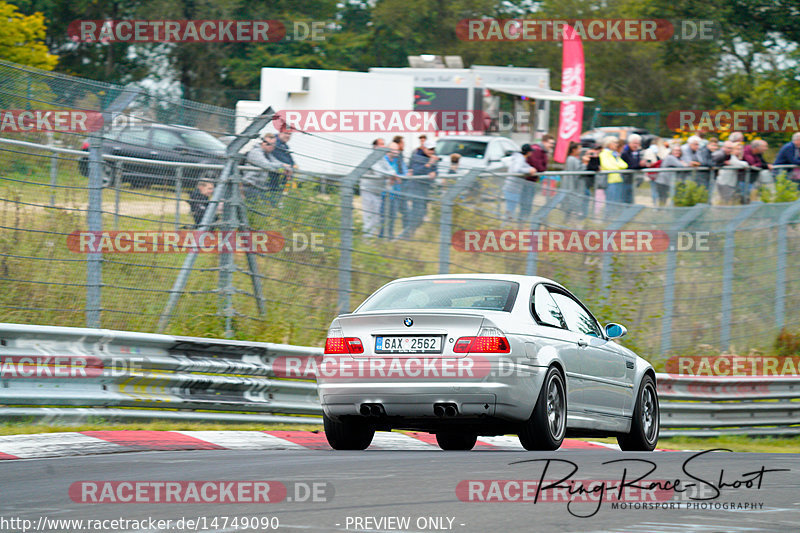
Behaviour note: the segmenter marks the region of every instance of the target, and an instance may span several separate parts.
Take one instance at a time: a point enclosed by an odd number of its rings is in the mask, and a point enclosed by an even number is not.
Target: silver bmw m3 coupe
[[[470,450],[479,436],[516,434],[527,450],[556,450],[566,436],[616,437],[623,450],[653,451],[659,436],[659,407],[654,370],[648,362],[612,340],[627,334],[623,326],[612,323],[602,327],[587,308],[562,285],[542,277],[488,274],[418,276],[389,282],[367,298],[354,312],[336,317],[330,327],[317,377],[327,439],[333,449],[365,449],[371,442],[375,431],[401,429],[434,433],[442,450]]]

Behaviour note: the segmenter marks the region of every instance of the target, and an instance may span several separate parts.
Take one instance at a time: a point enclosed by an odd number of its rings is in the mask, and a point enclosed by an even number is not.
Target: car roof
[[[495,139],[504,139],[513,142],[515,142],[507,137],[486,135],[482,136],[454,135],[446,135],[437,139],[437,142],[445,140],[452,140],[475,141],[488,142]]]
[[[464,274],[446,274],[417,276],[397,279],[392,282],[408,281],[413,280],[461,279],[484,279],[516,282],[522,284],[534,284],[543,282],[553,284],[563,288],[561,284],[550,279],[538,276],[534,276],[511,274],[489,273],[466,273]]]

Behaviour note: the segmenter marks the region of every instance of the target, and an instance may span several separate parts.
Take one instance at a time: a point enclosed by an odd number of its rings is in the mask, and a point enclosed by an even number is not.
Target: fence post
[[[458,179],[456,183],[451,186],[443,196],[441,200],[440,223],[439,260],[439,274],[445,274],[449,273],[450,256],[450,249],[452,237],[452,209],[456,198],[469,188],[477,179],[480,173],[480,169],[472,169],[465,175]]]
[[[622,212],[606,231],[617,231],[621,229],[635,217],[644,207],[643,205],[633,204],[625,208]],[[603,255],[601,270],[601,293],[604,298],[608,298],[610,289],[611,265],[611,252],[605,251]],[[610,205],[607,202],[606,207]]]
[[[175,212],[175,229],[177,232],[180,228],[180,206],[182,198],[182,187],[183,167],[180,166],[176,168],[175,181],[175,197],[176,201]]]
[[[797,200],[787,207],[781,215],[778,224],[777,249],[776,281],[775,300],[775,310],[776,328],[780,330],[785,324],[786,273],[786,260],[788,252],[787,227],[793,217],[797,215],[800,210],[800,200]]]
[[[122,184],[121,181],[121,173],[122,161],[112,161],[111,163],[112,169],[112,177],[115,196],[114,225],[115,231],[119,226],[120,203],[121,196],[120,192]]]
[[[350,308],[351,281],[353,237],[353,205],[354,188],[361,176],[368,170],[382,157],[389,151],[384,148],[378,148],[368,154],[364,160],[347,175],[340,180],[340,207],[341,211],[339,268],[337,314],[348,312]]]
[[[559,205],[568,194],[573,194],[564,189],[559,189],[557,193],[543,206],[537,210],[531,220],[530,227],[533,232],[537,231],[542,221],[548,216],[551,211]],[[526,275],[535,276],[537,271],[537,252],[536,248],[540,238],[537,237],[536,242],[531,241],[531,249],[528,253],[527,258],[526,271]]]
[[[682,231],[702,215],[708,207],[708,204],[697,204],[691,208],[678,220],[670,227],[669,244],[666,267],[666,276],[664,288],[664,315],[662,319],[661,348],[660,353],[665,355],[671,348],[672,324],[674,309],[675,280],[677,261],[677,242],[678,232]]]
[[[259,132],[273,119],[274,111],[269,106],[262,114],[254,118],[244,131],[238,135],[226,148],[226,162],[217,181],[215,189],[205,211],[203,218],[197,228],[198,230],[205,231],[209,228],[216,215],[217,207],[223,197],[223,193],[228,187],[228,183],[240,156],[239,151],[253,138],[257,137]],[[157,328],[157,332],[163,332],[169,322],[190,274],[197,257],[197,251],[192,251],[186,257],[179,273],[170,291],[170,296],[160,317]]]
[[[90,232],[102,232],[102,209],[103,165],[102,142],[107,125],[97,133],[90,136],[87,225]],[[87,260],[86,315],[87,328],[101,328],[102,257],[102,253],[89,253]],[[140,89],[129,90],[123,89],[117,98],[107,107],[103,111],[103,124],[108,125],[112,123],[113,116],[126,108],[139,95]]]
[[[50,203],[50,207],[54,207],[55,205],[56,188],[57,182],[58,162],[58,158],[56,152],[53,152],[50,157],[51,161],[50,170],[50,182],[51,190]]]
[[[233,335],[233,328],[232,321],[235,311],[233,305],[233,295],[235,290],[233,286],[233,274],[235,270],[235,266],[232,252],[229,250],[220,252],[219,259],[218,288],[218,313],[224,317],[224,336],[230,339]],[[223,197],[222,226],[218,228],[223,234],[234,230],[237,226],[234,219],[238,214],[232,202],[236,193],[229,178],[221,186],[224,190]],[[230,174],[235,175],[236,171],[235,166]]]
[[[735,247],[735,232],[738,226],[748,218],[760,207],[761,203],[754,203],[742,207],[740,213],[726,226],[725,231],[724,259],[723,268],[722,291],[722,313],[720,333],[720,349],[729,349],[731,332],[732,302],[733,267]]]

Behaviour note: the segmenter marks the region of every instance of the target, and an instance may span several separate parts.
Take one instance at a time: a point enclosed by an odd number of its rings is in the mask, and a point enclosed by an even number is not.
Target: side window
[[[179,136],[174,133],[173,132],[161,129],[153,129],[152,144],[154,148],[165,150],[173,150],[177,147],[183,144]]]
[[[535,319],[541,324],[559,328],[566,328],[562,314],[550,293],[544,285],[540,284],[535,287],[532,297],[532,311]]]
[[[603,338],[601,331],[593,317],[576,301],[572,298],[562,293],[553,291],[552,296],[562,313],[568,329],[572,331],[599,338]]]
[[[117,142],[139,146],[146,146],[148,142],[148,136],[149,132],[147,129],[135,128],[126,128],[120,132],[116,138]]]

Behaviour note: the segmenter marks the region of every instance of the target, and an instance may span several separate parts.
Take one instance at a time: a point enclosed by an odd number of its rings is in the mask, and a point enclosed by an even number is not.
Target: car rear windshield
[[[372,295],[357,311],[374,311],[400,309],[475,309],[511,312],[519,287],[518,283],[509,281],[478,279],[436,279],[434,280],[409,280],[391,284]]]
[[[457,153],[464,157],[483,159],[486,152],[487,142],[479,141],[440,140],[437,144],[436,155],[445,156]]]

